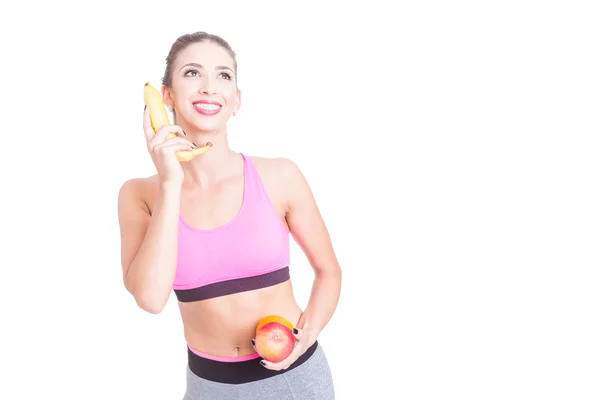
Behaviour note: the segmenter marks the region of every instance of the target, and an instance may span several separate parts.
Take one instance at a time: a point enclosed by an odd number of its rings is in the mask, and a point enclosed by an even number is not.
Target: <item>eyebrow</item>
[[[191,66],[195,67],[199,69],[204,69],[204,66],[200,64],[196,63],[188,63],[184,65],[183,65],[180,70],[186,67]],[[220,65],[215,67],[216,70],[229,70],[233,72],[233,69],[227,66]]]

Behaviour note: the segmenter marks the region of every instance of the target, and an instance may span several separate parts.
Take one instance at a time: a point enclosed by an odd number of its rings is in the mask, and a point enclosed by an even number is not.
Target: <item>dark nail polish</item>
[[[293,332],[294,334],[298,334],[299,331],[295,328],[294,327]]]
[[[188,134],[184,133],[186,132],[182,130],[183,134],[186,135]]]
[[[251,341],[251,342],[253,346],[255,346],[255,342],[252,338]]]
[[[146,104],[144,107],[144,112],[146,110],[147,106]]]
[[[264,360],[261,360],[260,363],[262,366],[266,366],[266,364]]]
[[[192,142],[192,144],[195,146],[193,147],[197,147],[197,145],[196,144]]]

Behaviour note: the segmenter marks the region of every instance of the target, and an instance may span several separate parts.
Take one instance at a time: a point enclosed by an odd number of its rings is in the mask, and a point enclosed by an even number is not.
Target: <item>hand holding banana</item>
[[[181,133],[185,135],[180,128],[170,124],[161,93],[148,82],[144,86],[144,101],[149,111],[150,125],[154,134],[158,134],[161,129],[168,127],[169,131],[166,136],[163,134],[159,135],[163,141],[172,140],[179,137],[175,132]],[[196,156],[204,153],[212,148],[212,143],[208,142],[205,146],[198,148],[192,147],[192,150],[185,149],[178,150],[175,154],[177,158],[180,162],[186,162],[191,160]]]

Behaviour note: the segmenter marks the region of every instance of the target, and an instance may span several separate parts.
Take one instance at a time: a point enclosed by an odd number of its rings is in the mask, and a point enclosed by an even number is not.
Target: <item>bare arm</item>
[[[337,306],[341,291],[341,269],[335,255],[329,233],[319,211],[311,190],[307,181],[297,166],[291,161],[283,159],[281,168],[284,172],[284,177],[289,195],[287,214],[286,218],[292,235],[307,257],[315,272],[315,278],[308,304],[296,326],[303,330],[303,334],[309,334],[309,344],[313,344],[321,331],[330,320]]]
[[[134,297],[138,306],[148,312],[156,314],[161,312],[168,300],[176,273],[178,225],[181,184],[169,182],[160,184],[152,215],[141,198],[137,182],[131,179],[123,185],[119,193],[118,204],[118,212],[121,236],[121,254],[124,284],[126,288]]]

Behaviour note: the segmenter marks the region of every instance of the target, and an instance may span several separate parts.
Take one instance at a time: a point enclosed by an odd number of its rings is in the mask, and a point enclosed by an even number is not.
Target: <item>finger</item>
[[[166,148],[172,146],[187,146],[192,149],[198,147],[194,143],[184,138],[176,137],[162,142],[156,143],[153,142],[149,143],[149,148],[153,151],[162,151],[159,149]]]
[[[260,361],[260,364],[269,369],[276,370],[286,369],[296,361],[303,353],[303,349],[301,345],[296,345],[293,350],[287,358],[277,363],[274,363],[264,359]]]
[[[271,362],[263,358],[260,362],[261,365],[266,368],[272,370],[276,371],[283,370],[287,369],[296,359],[297,357],[293,359],[292,360],[289,356],[287,359],[280,362],[276,363]]]
[[[152,146],[157,144],[173,138],[167,138],[170,134],[174,133],[178,136],[185,136],[185,134],[179,126],[175,125],[163,125],[153,136],[150,140],[149,144]]]
[[[277,371],[284,369],[282,363],[273,363],[264,359],[260,361],[260,364],[265,368],[270,370]]]
[[[176,125],[170,125],[166,124],[161,127],[153,136],[150,140],[152,146],[156,143],[164,142],[167,137],[170,133],[176,133],[182,136],[185,136],[185,134],[182,129],[182,128]]]
[[[164,155],[162,156],[169,155],[175,153],[179,151],[189,151],[193,150],[193,147],[185,143],[179,143],[177,144],[171,144],[159,147],[154,148],[153,152],[156,154]]]
[[[157,142],[157,143],[152,142],[151,145],[155,145],[152,147],[162,147],[171,145],[176,144],[186,144],[193,147],[197,147],[197,145],[191,141],[185,138],[177,136],[177,137],[172,138],[161,142]]]

